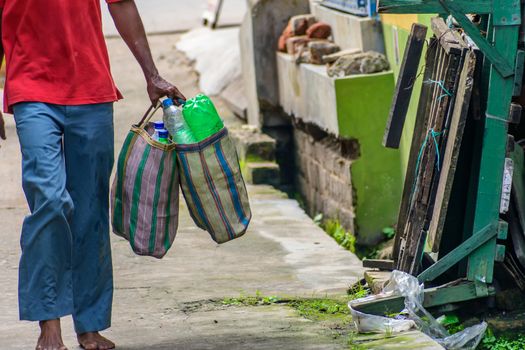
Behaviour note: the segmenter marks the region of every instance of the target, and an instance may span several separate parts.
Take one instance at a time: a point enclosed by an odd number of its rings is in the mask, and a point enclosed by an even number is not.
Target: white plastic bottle
[[[159,131],[165,129],[164,122],[160,121],[156,121],[152,124],[154,124],[154,133],[152,136],[152,137],[155,141],[159,141]]]
[[[163,101],[163,108],[164,114],[163,118],[165,127],[168,131],[175,143],[180,144],[188,144],[197,143],[186,123],[183,116],[181,109],[174,105],[173,100],[168,98]]]

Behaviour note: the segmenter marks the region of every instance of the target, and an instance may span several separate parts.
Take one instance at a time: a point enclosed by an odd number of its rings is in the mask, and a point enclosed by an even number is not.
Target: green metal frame
[[[430,298],[433,302],[424,302],[428,306],[435,306],[483,297],[493,294],[492,282],[495,261],[503,259],[506,247],[497,244],[497,239],[504,240],[507,235],[507,223],[500,219],[500,206],[505,158],[506,158],[508,125],[511,100],[518,90],[516,76],[521,78],[523,71],[524,53],[518,54],[518,37],[521,20],[520,0],[380,0],[379,11],[383,13],[439,13],[452,15],[483,53],[486,60],[486,68],[484,77],[487,81],[487,99],[483,135],[479,143],[480,160],[479,171],[475,175],[475,189],[473,199],[473,218],[471,227],[465,224],[464,242],[421,273],[417,278],[422,282],[431,282],[460,262],[466,259],[468,263],[466,271],[466,285],[426,290],[426,298]],[[467,13],[474,13],[488,15],[488,27],[486,36],[466,17]]]

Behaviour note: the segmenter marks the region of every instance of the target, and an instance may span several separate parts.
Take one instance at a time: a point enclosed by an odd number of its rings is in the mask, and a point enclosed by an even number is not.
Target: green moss
[[[340,245],[346,249],[354,253],[356,252],[356,237],[350,232],[345,230],[342,226],[338,220],[329,219],[323,222],[321,226],[327,233],[329,235]]]
[[[283,304],[296,310],[300,316],[315,321],[332,320],[336,320],[343,324],[348,324],[351,320],[350,310],[346,304],[358,295],[353,295],[345,296],[339,299],[323,298],[288,298],[273,296],[264,296],[257,292],[255,296],[240,295],[239,297],[229,298],[224,298],[221,302],[222,305],[233,306],[260,306],[276,304]]]
[[[259,156],[254,154],[248,154],[245,159],[245,162],[248,163],[261,163],[268,162],[268,160],[266,160]]]
[[[346,302],[341,300],[325,299],[298,299],[296,300],[290,301],[288,305],[295,309],[302,317],[315,321],[336,318],[342,319],[344,321],[350,322],[351,320],[350,312]]]
[[[255,296],[246,296],[241,294],[239,297],[231,298],[225,298],[220,302],[224,305],[241,306],[254,306],[269,305],[284,302],[281,298],[274,296],[262,296],[258,291]]]
[[[525,349],[525,334],[515,333],[504,334],[497,337],[492,331],[493,330],[488,329],[487,332],[478,349],[483,350],[521,350]]]
[[[334,219],[330,219],[324,220],[323,215],[319,214],[312,220],[319,226],[341,246],[355,254],[361,259],[367,258],[372,259],[376,257],[378,251],[377,247],[357,246],[357,239],[355,235],[344,228],[338,220]]]
[[[362,283],[358,282],[348,289],[347,294],[348,292],[348,297],[349,301],[350,301],[358,299],[363,298],[370,294],[370,290],[367,288]]]

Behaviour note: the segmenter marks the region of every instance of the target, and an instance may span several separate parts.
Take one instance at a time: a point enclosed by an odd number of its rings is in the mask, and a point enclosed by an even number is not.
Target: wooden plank
[[[395,268],[395,264],[393,260],[384,260],[368,259],[364,259],[363,262],[363,267],[365,268],[380,269],[380,270],[393,271]]]
[[[462,47],[460,40],[456,35],[455,31],[450,29],[445,22],[442,17],[435,17],[431,19],[431,28],[437,39],[439,43],[445,50],[449,54],[460,54],[464,46]]]
[[[466,301],[476,299],[476,298],[490,295],[494,291],[485,289],[484,293],[478,293],[475,284],[470,282],[456,284],[448,284],[438,287],[425,289],[424,294],[424,307],[428,308]]]
[[[442,165],[441,174],[437,188],[432,217],[430,224],[428,238],[432,251],[438,252],[447,212],[461,145],[464,127],[468,113],[473,87],[473,78],[476,65],[476,57],[473,51],[468,51],[466,57],[461,74],[453,112],[451,122],[448,128],[448,135]]]
[[[487,288],[478,292],[475,283],[469,282],[459,282],[459,281],[432,288],[428,288],[424,290],[424,296],[423,307],[428,308],[475,299],[482,296],[486,296],[494,294],[493,288]],[[404,297],[397,295],[388,294],[388,295],[380,294],[364,300],[352,302],[352,308],[357,311],[372,315],[383,316],[401,311],[405,308]]]
[[[446,125],[447,115],[451,113],[449,106],[454,100],[453,89],[456,85],[458,67],[460,59],[457,55],[446,55],[446,50],[439,45],[437,69],[430,82],[434,87],[431,98],[432,103],[428,117],[428,125],[424,131],[426,141],[421,144],[418,156],[418,163],[415,185],[411,190],[412,194],[410,204],[408,218],[404,231],[405,239],[405,246],[398,262],[398,269],[413,274],[418,272],[426,238],[426,231],[428,219],[428,211],[431,206],[435,185],[435,178],[439,172],[436,161],[437,152],[441,152],[440,146],[442,135]],[[435,132],[441,136],[431,135]]]
[[[428,114],[431,107],[431,101],[430,97],[432,94],[433,86],[429,84],[423,84],[421,91],[416,118],[405,178],[404,189],[402,196],[398,218],[393,255],[397,263],[397,261],[403,246],[406,239],[404,230],[408,216],[411,194],[411,190],[416,178],[415,171],[417,161],[420,147],[425,137],[424,131],[427,129]],[[431,39],[426,55],[426,61],[423,81],[428,81],[433,76],[435,68],[437,64],[438,46],[435,39]]]
[[[481,34],[478,28],[466,17],[465,13],[469,13],[461,11],[461,7],[453,3],[440,0],[440,2],[443,6],[463,28],[475,44],[481,49],[485,56],[492,64],[499,74],[504,78],[512,77],[514,74],[515,52],[512,56],[512,60],[508,60],[503,53],[505,51],[500,52],[497,47],[492,46]]]
[[[413,89],[418,72],[420,60],[425,41],[427,30],[426,26],[418,24],[413,24],[408,39],[396,86],[383,141],[385,147],[397,149],[399,146],[404,125],[412,94]]]
[[[444,11],[439,1],[433,0],[378,0],[378,13],[399,13],[404,14],[408,13],[419,14],[443,13]],[[474,0],[472,1],[462,1],[457,4],[458,9],[464,13],[488,14],[492,12],[492,8],[493,0]]]
[[[483,245],[485,243],[492,239],[497,237],[498,232],[497,225],[487,225],[487,226],[468,239],[444,257],[439,260],[433,265],[417,276],[420,282],[432,281],[446,271]]]

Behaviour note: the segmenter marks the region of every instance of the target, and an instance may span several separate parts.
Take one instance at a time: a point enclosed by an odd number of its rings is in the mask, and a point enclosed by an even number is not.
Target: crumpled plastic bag
[[[420,284],[416,277],[400,271],[393,271],[389,281],[384,288],[381,294],[349,302],[349,307],[356,326],[360,333],[397,333],[408,330],[415,326],[421,331],[432,338],[448,350],[475,350],[484,336],[487,326],[486,322],[467,328],[462,331],[452,335],[423,307],[424,291],[424,286]],[[408,314],[408,319],[397,319],[374,315],[365,314],[352,308],[354,304],[381,298],[392,295],[397,295],[405,297],[405,310],[402,312]]]

